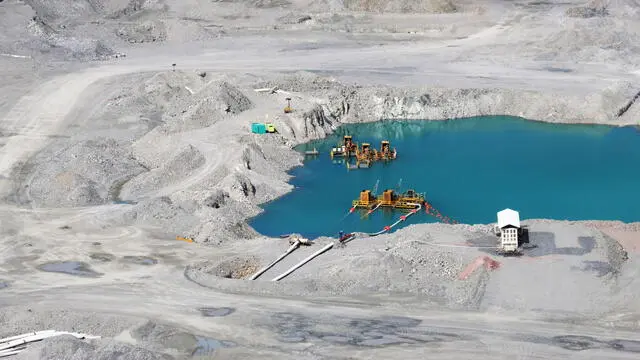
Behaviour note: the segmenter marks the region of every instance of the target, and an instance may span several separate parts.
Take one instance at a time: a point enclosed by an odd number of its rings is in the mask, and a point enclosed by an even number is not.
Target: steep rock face
[[[628,118],[623,116],[635,103],[637,91],[631,83],[620,83],[599,92],[580,96],[562,96],[558,94],[496,88],[474,89],[418,88],[410,89],[378,88],[344,89],[325,104],[319,105],[304,115],[306,129],[305,136],[311,139],[318,138],[343,123],[369,122],[387,119],[414,120],[438,120],[488,115],[508,115],[553,122],[566,121],[577,123],[585,123],[596,122],[618,124],[630,122]]]

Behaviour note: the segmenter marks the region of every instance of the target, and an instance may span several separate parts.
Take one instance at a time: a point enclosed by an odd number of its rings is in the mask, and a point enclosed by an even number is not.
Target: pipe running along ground
[[[287,249],[285,253],[284,253],[275,260],[254,274],[250,279],[253,280],[257,279],[258,277],[271,268],[295,250],[301,245],[300,241],[296,241]]]
[[[335,245],[335,242],[333,242],[326,245],[326,246],[319,250],[315,253],[309,256],[280,275],[270,281],[278,281],[287,276],[310,261],[314,258],[325,252],[331,248]]]

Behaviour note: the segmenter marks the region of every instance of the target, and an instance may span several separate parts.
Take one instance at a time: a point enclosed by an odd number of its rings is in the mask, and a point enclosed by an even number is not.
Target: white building
[[[518,236],[521,227],[519,214],[517,211],[507,208],[497,213],[497,220],[498,222],[496,232],[499,231],[500,237],[500,249],[504,252],[516,252],[519,246]]]

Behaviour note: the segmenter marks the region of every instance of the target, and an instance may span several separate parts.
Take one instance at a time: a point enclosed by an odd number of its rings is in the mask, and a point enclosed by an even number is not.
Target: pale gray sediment
[[[484,115],[510,115],[548,122],[636,125],[640,110],[636,100],[639,89],[638,36],[640,11],[634,1],[588,2],[356,1],[332,2],[268,1],[211,3],[167,0],[126,1],[0,0],[0,92],[0,148],[0,320],[3,336],[52,328],[103,336],[103,340],[84,341],[61,337],[30,346],[17,359],[99,358],[124,353],[127,359],[179,359],[208,354],[230,359],[263,358],[412,358],[427,345],[443,356],[490,358],[539,354],[561,357],[572,351],[600,351],[603,356],[637,356],[638,300],[638,223],[529,220],[533,247],[522,258],[497,258],[490,248],[496,239],[487,225],[416,224],[379,237],[360,238],[328,251],[278,283],[269,281],[333,239],[320,238],[311,247],[301,247],[253,282],[246,279],[290,247],[286,240],[261,237],[245,221],[261,211],[260,205],[292,191],[287,171],[303,161],[293,146],[331,134],[341,124],[392,119],[437,120]],[[478,268],[466,281],[458,278],[467,265],[485,255],[502,262],[499,269]],[[249,127],[253,121],[273,121],[279,134],[266,136],[252,135]],[[294,113],[282,113],[290,96]],[[253,91],[276,87],[286,92],[275,93]],[[194,243],[176,241],[176,236],[194,239]]]

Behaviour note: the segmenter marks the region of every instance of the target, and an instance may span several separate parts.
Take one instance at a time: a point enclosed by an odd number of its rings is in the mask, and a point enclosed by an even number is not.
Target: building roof
[[[519,214],[517,211],[507,208],[497,213],[498,225],[501,228],[503,228],[510,225],[515,227],[520,228],[520,221]]]

